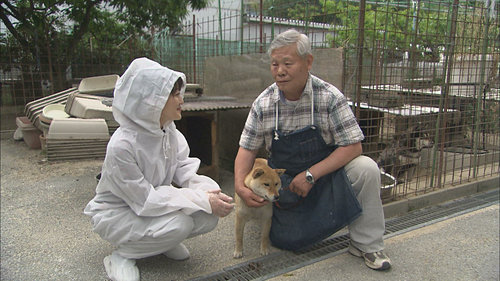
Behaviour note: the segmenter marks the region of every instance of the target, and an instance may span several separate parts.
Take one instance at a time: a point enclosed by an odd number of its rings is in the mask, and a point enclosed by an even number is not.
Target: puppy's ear
[[[274,169],[275,172],[280,176],[281,176],[285,173],[286,169]]]
[[[264,170],[261,168],[257,168],[253,171],[252,176],[255,179],[263,175],[264,174]]]

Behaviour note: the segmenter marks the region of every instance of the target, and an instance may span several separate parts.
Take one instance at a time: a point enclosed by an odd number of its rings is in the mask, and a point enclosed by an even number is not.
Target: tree
[[[25,59],[37,62],[38,71],[44,70],[49,73],[56,72],[61,76],[70,59],[85,40],[91,38],[104,39],[97,41],[116,46],[132,35],[141,35],[150,36],[156,30],[162,30],[166,28],[174,32],[188,12],[188,7],[197,10],[205,7],[210,0],[190,0],[186,1],[168,0],[0,0],[0,18],[10,33],[8,39],[10,46],[17,49],[16,54],[19,61]],[[56,65],[63,69],[54,69]]]
[[[431,1],[414,1],[418,5],[412,6],[411,1],[385,0],[387,1],[367,1],[364,18],[364,46],[372,52],[379,44],[384,44],[383,48],[392,52],[389,57],[395,56],[397,51],[399,56],[413,44],[423,50],[430,49],[437,52],[437,48],[444,45],[446,41],[447,25],[447,17],[449,10],[435,4]],[[294,1],[276,0],[266,0],[263,7],[274,7],[274,16],[302,20],[326,23],[334,25],[336,34],[330,39],[333,46],[356,47],[359,28],[359,1],[333,0],[298,0]],[[434,54],[433,59],[439,59],[439,55]],[[414,16],[418,11],[418,17]],[[277,6],[283,8],[278,10]],[[416,22],[411,21],[415,18]]]

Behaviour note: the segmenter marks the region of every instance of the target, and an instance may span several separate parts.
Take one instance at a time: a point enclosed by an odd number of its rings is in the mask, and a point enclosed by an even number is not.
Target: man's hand
[[[233,198],[223,193],[219,190],[215,190],[211,191],[207,191],[208,195],[210,206],[211,204],[212,212],[213,214],[220,217],[224,217],[226,216],[233,210],[234,206],[234,205],[230,203],[233,201]]]
[[[309,192],[313,186],[313,185],[306,181],[306,177],[305,172],[304,172],[297,174],[290,184],[289,186],[289,190],[297,194],[302,197],[306,197]]]
[[[259,196],[255,194],[252,190],[245,186],[244,181],[245,177],[251,170],[254,164],[255,159],[258,151],[256,150],[248,150],[240,147],[237,154],[235,161],[234,174],[234,181],[235,191],[238,196],[244,201],[247,206],[252,207],[260,207],[265,205],[269,202]]]
[[[263,199],[263,198],[257,195],[250,189],[244,186],[244,187],[239,188],[235,188],[235,190],[238,195],[245,203],[248,207],[260,207],[265,205],[269,203],[270,202]]]

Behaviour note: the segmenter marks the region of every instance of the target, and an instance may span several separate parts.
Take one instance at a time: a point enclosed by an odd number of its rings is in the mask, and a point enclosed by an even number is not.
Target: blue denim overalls
[[[355,220],[361,213],[361,208],[356,198],[346,174],[344,168],[338,170],[317,180],[313,187],[305,198],[301,197],[295,193],[291,192],[288,187],[294,177],[330,155],[335,148],[326,144],[320,133],[320,129],[314,126],[314,101],[312,97],[311,114],[311,125],[288,134],[284,134],[278,130],[278,101],[276,105],[276,122],[271,149],[271,154],[268,160],[270,166],[274,168],[281,168],[286,169],[286,173],[281,177],[282,183],[279,200],[273,207],[272,227],[270,233],[271,242],[276,247],[288,250],[298,250],[321,241]]]

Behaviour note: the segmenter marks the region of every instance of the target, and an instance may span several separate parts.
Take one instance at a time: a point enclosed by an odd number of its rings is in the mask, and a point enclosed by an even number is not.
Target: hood
[[[181,95],[184,95],[186,84],[186,79],[183,73],[175,71],[163,66],[156,62],[146,58],[137,58],[132,62],[124,73],[118,80],[115,86],[114,93],[114,97],[112,106],[114,119],[120,124],[120,127],[137,129],[137,127],[141,128],[149,132],[156,134],[161,132],[160,120],[161,112],[166,103],[170,93],[179,77],[184,82],[181,91]]]

